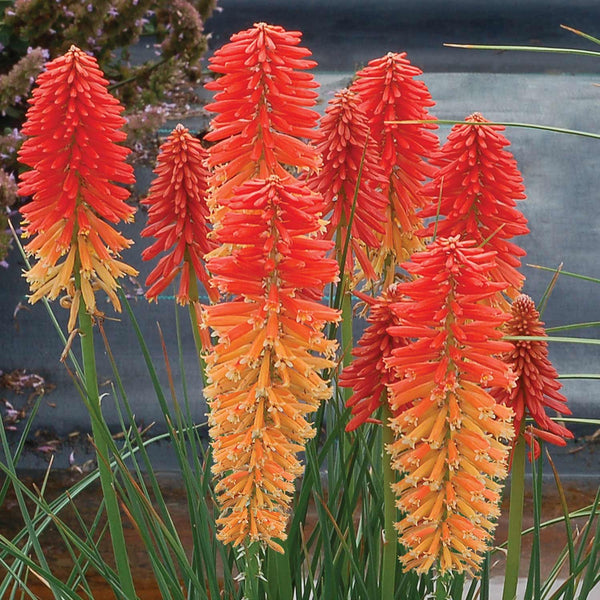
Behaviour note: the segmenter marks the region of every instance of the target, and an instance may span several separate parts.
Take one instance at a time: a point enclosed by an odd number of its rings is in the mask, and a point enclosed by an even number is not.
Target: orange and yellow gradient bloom
[[[426,572],[433,568],[440,573],[450,571],[476,573],[490,542],[498,515],[501,484],[507,473],[507,459],[513,434],[511,409],[496,402],[487,390],[491,385],[509,389],[515,384],[511,369],[497,356],[511,349],[500,329],[510,316],[484,303],[503,285],[490,282],[486,274],[494,265],[494,253],[475,247],[474,241],[461,241],[457,238],[440,238],[425,251],[414,255],[403,267],[417,279],[396,285],[405,298],[390,306],[400,323],[387,329],[390,335],[411,338],[410,344],[394,350],[387,364],[396,370],[398,381],[389,385],[391,410],[398,415],[389,421],[397,439],[387,447],[392,459],[392,466],[405,476],[393,486],[397,499],[397,506],[405,516],[397,525],[399,540],[408,551],[400,558],[406,568]]]
[[[130,246],[131,241],[126,239],[109,224],[133,220],[134,209],[125,202],[130,192],[120,184],[133,184],[133,168],[124,161],[131,150],[117,144],[126,138],[121,128],[125,121],[121,115],[123,108],[107,90],[108,82],[93,58],[73,45],[66,54],[48,63],[44,72],[38,77],[22,131],[27,137],[19,152],[19,161],[32,168],[20,176],[19,195],[32,197],[32,201],[21,208],[24,235],[33,238],[25,247],[26,252],[37,259],[37,263],[25,274],[32,293],[29,300],[33,303],[44,297],[52,300],[64,293],[64,304],[71,308],[68,330],[74,329],[81,300],[90,314],[100,314],[96,304],[96,291],[103,290],[116,310],[120,312],[120,303],[116,293],[119,286],[117,280],[126,275],[137,275],[137,270],[117,259],[121,251]]]
[[[219,538],[227,543],[239,544],[249,541],[261,541],[281,551],[279,540],[283,540],[295,479],[304,471],[297,455],[315,433],[307,417],[332,393],[319,372],[335,366],[332,360],[336,345],[322,334],[323,325],[338,319],[338,312],[302,296],[302,288],[320,289],[337,278],[337,262],[325,257],[333,242],[315,238],[319,230],[320,200],[302,183],[282,182],[276,175],[266,180],[247,181],[225,204],[226,210],[216,233],[217,242],[231,246],[231,254],[210,258],[207,265],[220,292],[231,295],[231,301],[204,308],[204,321],[217,336],[217,342],[206,358],[208,386],[203,390],[210,404],[209,425],[213,448],[214,472],[219,479],[216,488],[221,509]]]
[[[197,301],[195,277],[202,282],[211,300],[215,301],[218,297],[216,290],[208,285],[208,276],[204,263],[204,256],[216,246],[209,238],[209,214],[207,199],[209,173],[205,164],[207,155],[199,140],[192,135],[187,128],[179,123],[161,146],[157,166],[154,171],[157,176],[152,183],[148,196],[142,203],[148,207],[148,223],[141,236],[156,238],[153,244],[142,252],[143,260],[151,260],[160,254],[164,253],[146,281],[148,288],[145,296],[150,300],[154,300],[180,275],[176,299],[181,304]]]
[[[504,355],[504,359],[511,367],[516,375],[516,386],[510,390],[503,388],[495,388],[490,391],[497,401],[511,407],[515,413],[514,425],[515,433],[519,434],[524,419],[529,416],[536,423],[525,428],[525,439],[533,450],[533,455],[536,459],[540,453],[540,447],[536,437],[559,446],[566,446],[566,439],[573,439],[573,434],[561,424],[551,419],[546,413],[546,408],[555,411],[561,415],[573,414],[567,406],[567,399],[559,391],[562,386],[558,379],[558,374],[548,358],[548,346],[546,341],[538,340],[514,340],[512,349]],[[544,325],[532,299],[528,295],[520,294],[514,301],[511,308],[512,317],[504,329],[506,335],[546,337]]]
[[[306,59],[310,52],[298,46],[301,34],[260,23],[236,35],[211,58],[211,69],[224,75],[206,87],[217,92],[214,102],[206,108],[217,113],[206,138],[217,143],[210,148],[208,164],[212,167],[210,206],[216,249],[206,256],[212,285],[227,298],[225,302],[203,308],[202,323],[217,338],[206,356],[208,385],[203,389],[210,406],[209,421],[218,499],[221,510],[218,538],[235,545],[259,542],[281,551],[296,478],[304,471],[298,456],[314,433],[309,417],[332,392],[320,373],[333,367],[336,344],[323,335],[323,326],[340,318],[338,312],[319,303],[325,286],[337,280],[337,262],[327,257],[334,242],[324,239],[323,198],[296,177],[309,174],[321,164],[317,151],[306,139],[314,138],[318,114],[310,109],[316,101],[314,76],[303,71],[316,64]]]

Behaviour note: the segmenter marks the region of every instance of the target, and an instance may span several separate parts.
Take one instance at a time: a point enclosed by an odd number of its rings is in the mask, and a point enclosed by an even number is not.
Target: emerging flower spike
[[[133,220],[134,208],[125,204],[130,192],[119,184],[134,183],[133,168],[124,161],[130,150],[117,144],[127,137],[120,129],[125,121],[120,115],[124,108],[107,90],[108,82],[94,59],[73,45],[66,54],[48,63],[45,71],[38,77],[22,132],[28,137],[19,151],[19,161],[33,169],[20,175],[19,195],[33,195],[32,201],[21,208],[25,236],[35,236],[24,248],[39,261],[25,274],[33,292],[29,299],[32,304],[43,297],[53,300],[65,291],[71,310],[68,328],[73,330],[81,296],[89,313],[97,314],[95,292],[100,289],[105,292],[116,310],[120,312],[120,303],[116,294],[118,286],[117,279],[125,275],[136,275],[137,271],[115,258],[132,243],[106,223]]]
[[[381,236],[375,233],[383,234],[386,215],[387,199],[381,190],[386,186],[386,180],[379,164],[378,148],[376,142],[370,135],[368,121],[359,103],[359,98],[352,92],[346,89],[337,93],[331,101],[320,123],[317,149],[323,160],[322,170],[309,180],[309,185],[322,194],[325,202],[324,214],[331,214],[326,237],[332,238],[337,231],[338,238],[337,242],[340,258],[348,233],[348,225],[352,217],[350,245],[344,268],[351,278],[354,271],[354,255],[358,261],[365,276],[373,281],[377,276],[363,247],[377,250],[381,245]],[[358,191],[353,215],[354,196],[358,185]]]
[[[529,444],[533,446],[533,453],[535,458],[539,457],[540,447],[535,437],[560,446],[566,445],[566,439],[573,439],[573,434],[567,429],[547,416],[545,409],[549,408],[564,416],[572,414],[566,404],[567,400],[559,391],[563,385],[557,380],[558,374],[548,358],[547,342],[541,341],[516,340],[512,342],[513,348],[504,355],[504,359],[511,367],[517,376],[516,387],[510,390],[503,388],[493,388],[490,393],[500,402],[512,408],[515,413],[514,428],[517,435],[520,431],[523,420],[528,414],[534,419],[536,426],[527,426],[525,437]],[[546,336],[543,323],[533,301],[529,296],[522,294],[515,299],[511,309],[512,317],[505,327],[506,336]]]
[[[351,352],[355,358],[353,362],[343,370],[338,380],[338,386],[353,388],[353,393],[347,402],[347,406],[352,408],[353,417],[346,426],[346,431],[352,431],[366,422],[373,422],[373,413],[382,405],[382,401],[387,398],[387,386],[397,380],[395,370],[386,364],[386,360],[391,357],[394,349],[406,345],[407,338],[390,335],[387,328],[400,323],[391,309],[392,304],[401,300],[396,284],[392,284],[376,299],[358,292],[353,292],[370,306],[370,312],[367,320],[370,324],[365,330],[356,348]]]
[[[412,253],[423,248],[421,241],[414,233],[422,227],[422,221],[415,213],[429,202],[422,192],[423,182],[433,174],[433,170],[425,161],[440,148],[438,138],[429,130],[437,128],[436,124],[397,124],[392,121],[417,120],[429,120],[433,118],[427,109],[435,104],[424,82],[414,79],[423,72],[411,64],[404,53],[389,53],[383,57],[370,61],[367,67],[357,73],[357,78],[350,88],[361,98],[363,108],[368,117],[371,133],[379,148],[381,165],[388,183],[383,190],[389,199],[383,244],[374,261],[377,273],[382,273],[387,258],[391,255],[393,264],[408,259]],[[388,269],[388,284],[393,279],[393,269]]]
[[[206,110],[218,113],[212,120],[211,129],[204,139],[217,142],[210,150],[209,165],[215,169],[212,183],[214,202],[231,194],[234,188],[250,178],[266,178],[273,174],[283,179],[290,177],[289,168],[312,171],[319,167],[319,158],[313,147],[298,138],[314,139],[316,135],[315,127],[320,115],[309,108],[316,104],[317,93],[313,90],[318,86],[312,75],[303,71],[316,66],[315,62],[307,59],[311,51],[299,46],[301,34],[263,23],[258,23],[252,28],[233,35],[230,42],[217,50],[209,60],[211,70],[223,76],[205,86],[209,90],[216,91],[215,102],[205,106]]]
[[[217,341],[206,358],[208,385],[203,391],[210,404],[209,421],[214,460],[213,472],[219,479],[216,489],[221,509],[219,540],[236,545],[251,541],[261,541],[281,552],[279,540],[283,540],[295,479],[303,470],[297,455],[315,433],[306,417],[331,395],[327,384],[320,376],[321,370],[333,367],[332,358],[336,345],[322,334],[324,324],[339,320],[339,313],[299,294],[305,288],[322,291],[324,286],[337,279],[337,262],[325,257],[333,242],[315,237],[320,229],[319,197],[303,183],[271,176],[268,180],[251,180],[239,187],[234,196],[222,200],[224,209],[214,237],[229,253],[214,251],[206,263],[217,289],[233,298],[230,302],[204,307],[202,323],[216,334]]]
[[[402,265],[416,280],[397,285],[398,291],[408,298],[391,306],[401,324],[388,329],[389,335],[413,338],[414,342],[394,350],[388,365],[396,369],[398,381],[389,385],[391,410],[401,413],[389,422],[398,438],[388,446],[393,467],[404,474],[402,480],[394,486],[398,508],[406,515],[397,525],[401,542],[409,550],[401,558],[405,568],[425,572],[435,567],[442,574],[448,571],[476,574],[495,527],[502,479],[507,475],[508,440],[513,438],[512,409],[496,402],[485,388],[493,385],[509,389],[514,384],[511,370],[496,356],[512,346],[502,340],[501,327],[510,316],[483,303],[505,284],[489,282],[487,272],[494,264],[494,254],[475,247],[474,242],[440,238],[424,252],[414,254],[410,262]]]
[[[474,125],[455,125],[442,148],[432,161],[438,168],[434,178],[425,188],[431,204],[420,213],[421,218],[438,216],[446,218],[437,222],[437,235],[444,237],[459,235],[475,240],[478,246],[485,241],[484,249],[497,251],[496,264],[490,273],[491,280],[508,283],[506,294],[513,299],[522,287],[524,276],[516,270],[521,266],[520,258],[527,253],[509,239],[528,233],[527,220],[516,207],[516,201],[525,199],[523,181],[514,158],[505,148],[510,143],[500,132],[504,130],[504,126],[492,125],[477,112],[464,119]],[[434,222],[421,235],[432,236],[436,226]],[[498,294],[503,309],[508,309],[508,304]]]
[[[197,299],[197,293],[190,294],[190,280],[197,277],[203,284],[211,300],[215,301],[219,294],[208,285],[208,276],[203,261],[204,256],[216,245],[208,239],[208,208],[206,200],[209,174],[205,164],[207,154],[200,142],[180,123],[161,146],[157,167],[154,171],[157,176],[151,186],[148,196],[142,203],[149,207],[147,227],[141,232],[144,237],[155,237],[156,241],[142,253],[143,260],[151,260],[162,252],[166,252],[146,280],[146,285],[150,286],[146,294],[148,300],[156,300],[159,294],[181,273],[176,299],[181,305]],[[192,290],[196,288],[195,278],[192,282]]]

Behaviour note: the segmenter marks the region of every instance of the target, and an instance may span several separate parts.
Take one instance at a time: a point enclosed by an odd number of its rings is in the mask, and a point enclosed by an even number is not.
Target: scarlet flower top
[[[361,106],[359,97],[347,88],[336,93],[330,102],[320,123],[317,150],[322,157],[322,169],[309,180],[309,184],[323,195],[325,203],[324,214],[331,214],[326,236],[331,239],[337,231],[337,244],[340,254],[344,247],[348,233],[348,225],[352,219],[351,236],[344,270],[352,277],[354,269],[353,255],[357,258],[366,277],[375,280],[376,274],[363,247],[378,249],[381,245],[381,236],[384,232],[385,212],[388,202],[387,197],[382,192],[387,182],[379,162],[378,145],[370,133],[367,117]]]
[[[547,408],[561,415],[571,415],[565,396],[559,392],[562,386],[558,379],[558,374],[549,359],[547,342],[539,340],[514,340],[512,349],[504,355],[504,359],[516,374],[516,386],[510,390],[498,387],[490,391],[497,401],[511,407],[515,413],[514,428],[518,436],[524,420],[527,416],[533,417],[535,425],[526,427],[525,434],[526,439],[533,448],[534,457],[539,457],[540,449],[536,437],[548,442],[562,446],[566,445],[566,439],[573,439],[573,434],[561,424],[551,419],[546,413]],[[529,336],[542,337],[546,336],[544,325],[532,299],[524,294],[520,294],[514,301],[511,308],[512,317],[505,327],[505,334],[511,336]]]
[[[181,303],[197,300],[197,293],[190,292],[190,277],[196,277],[201,280],[211,300],[218,299],[218,293],[208,285],[208,276],[204,264],[204,256],[216,246],[208,237],[209,227],[207,199],[209,174],[205,164],[207,154],[200,142],[183,125],[178,124],[161,147],[155,172],[157,176],[152,183],[147,197],[142,203],[149,207],[147,227],[141,232],[143,237],[155,237],[156,241],[142,253],[143,260],[151,260],[162,252],[166,253],[147,278],[146,285],[150,286],[146,294],[148,300],[156,300],[161,292],[181,273],[176,299]],[[195,289],[194,281],[191,289]]]
[[[211,128],[205,139],[216,143],[210,150],[209,165],[214,171],[215,201],[230,194],[236,186],[251,178],[267,178],[271,175],[276,175],[283,179],[289,177],[288,168],[312,171],[319,167],[319,158],[313,148],[300,138],[314,139],[319,114],[311,109],[316,103],[317,94],[314,90],[318,85],[311,74],[304,72],[317,64],[309,59],[310,51],[300,46],[301,32],[287,31],[281,27],[258,23],[251,28],[233,35],[230,42],[217,50],[209,60],[210,69],[222,76],[206,85],[206,89],[217,92],[214,101],[206,106],[206,110],[217,113],[211,123]]]
[[[492,125],[477,112],[464,119],[474,124],[462,124],[454,126],[445,144],[430,162],[438,167],[434,177],[424,190],[429,197],[429,204],[420,214],[421,218],[440,216],[440,221],[429,225],[420,235],[431,236],[436,229],[438,236],[446,237],[459,235],[475,240],[478,245],[485,242],[484,247],[497,252],[496,265],[489,273],[493,281],[506,282],[510,284],[505,293],[514,298],[522,286],[525,277],[517,270],[521,266],[520,257],[525,256],[525,251],[510,240],[514,237],[528,233],[527,220],[517,208],[517,201],[525,199],[523,181],[514,158],[505,148],[510,143],[500,132],[504,130],[504,126]]]
[[[411,64],[404,53],[389,53],[382,57],[371,61],[358,74],[351,88],[361,99],[363,109],[368,117],[371,134],[378,145],[380,160],[387,183],[383,190],[389,199],[383,245],[374,262],[377,273],[382,271],[386,258],[391,254],[396,262],[407,259],[414,251],[422,249],[422,245],[415,232],[423,226],[415,212],[427,204],[428,198],[422,194],[423,182],[434,173],[427,159],[439,149],[438,137],[430,130],[438,127],[432,123],[400,124],[396,121],[413,121],[434,119],[427,109],[435,104],[424,82],[415,78],[423,73],[419,68]]]
[[[394,349],[406,345],[409,340],[405,337],[392,335],[387,331],[392,326],[400,324],[391,308],[401,298],[397,285],[393,284],[376,299],[358,292],[354,293],[371,307],[367,320],[370,324],[365,330],[356,347],[352,350],[353,362],[344,369],[338,379],[338,386],[352,388],[353,392],[347,402],[347,407],[351,407],[352,418],[346,426],[346,431],[352,431],[364,423],[374,421],[373,414],[383,403],[387,403],[387,386],[398,380],[395,370],[386,363],[391,357]]]
[[[20,209],[24,219],[24,234],[33,238],[24,249],[39,260],[25,275],[33,291],[29,301],[34,302],[43,297],[54,299],[64,290],[72,299],[69,328],[73,328],[80,296],[89,312],[96,313],[95,293],[99,288],[106,292],[116,310],[121,310],[116,291],[118,278],[126,274],[136,275],[135,269],[118,260],[119,253],[132,244],[108,224],[133,220],[134,209],[125,202],[131,193],[121,185],[134,183],[133,168],[124,161],[130,150],[118,144],[126,138],[121,128],[125,121],[121,115],[123,108],[107,89],[108,83],[93,57],[73,45],[67,53],[48,63],[45,71],[38,77],[22,131],[27,137],[19,152],[19,161],[32,168],[20,176],[19,195],[32,195],[32,201]]]

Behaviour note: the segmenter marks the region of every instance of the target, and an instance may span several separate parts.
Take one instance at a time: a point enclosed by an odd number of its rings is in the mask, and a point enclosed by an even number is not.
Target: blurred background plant
[[[5,259],[11,244],[6,222],[11,209],[17,200],[14,176],[17,172],[16,154],[21,144],[19,129],[27,109],[27,99],[33,83],[46,61],[63,53],[73,44],[94,54],[111,85],[112,92],[127,108],[127,144],[133,151],[131,161],[154,162],[157,150],[156,131],[166,120],[172,108],[197,102],[194,90],[202,75],[200,60],[207,48],[207,37],[204,33],[204,23],[216,7],[217,0],[35,0],[0,0],[0,264],[7,266]],[[145,36],[154,47],[155,58],[147,60],[131,54],[130,48]]]

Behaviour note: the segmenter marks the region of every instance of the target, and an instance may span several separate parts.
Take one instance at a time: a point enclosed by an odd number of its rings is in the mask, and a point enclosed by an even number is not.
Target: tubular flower
[[[141,254],[144,260],[151,260],[162,252],[166,252],[146,280],[146,285],[150,286],[146,294],[148,300],[156,300],[159,295],[181,273],[177,300],[181,305],[197,299],[195,292],[190,295],[190,278],[200,278],[211,300],[216,300],[218,295],[215,289],[208,287],[208,276],[203,263],[203,256],[216,246],[208,238],[208,209],[206,201],[209,174],[205,165],[206,153],[199,140],[190,134],[188,129],[179,123],[162,145],[155,171],[157,175],[143,204],[149,207],[147,227],[142,231],[142,236],[156,238],[155,242]],[[192,281],[192,291],[196,284]]]
[[[504,359],[511,367],[516,375],[516,386],[510,390],[503,388],[495,388],[490,391],[497,401],[511,407],[515,413],[514,428],[517,435],[520,431],[523,420],[528,413],[537,425],[526,427],[525,438],[533,447],[533,454],[536,459],[541,451],[535,437],[562,446],[566,445],[566,439],[573,439],[573,434],[567,429],[547,416],[545,409],[548,408],[564,415],[572,414],[566,404],[567,400],[559,391],[562,387],[558,379],[558,374],[548,358],[547,341],[514,340],[512,349],[504,355]],[[533,301],[529,296],[522,294],[517,297],[511,306],[512,317],[505,327],[505,334],[513,336],[546,336],[543,323]]]
[[[383,57],[373,60],[359,73],[351,88],[361,99],[363,108],[368,117],[371,133],[379,148],[380,160],[387,182],[383,192],[389,197],[383,244],[374,261],[378,273],[382,273],[387,257],[391,255],[394,263],[407,259],[414,252],[423,248],[420,239],[413,234],[422,227],[422,221],[415,213],[429,202],[422,190],[424,180],[432,175],[433,171],[426,161],[439,147],[439,139],[429,130],[437,128],[435,124],[397,124],[392,121],[417,120],[428,120],[433,118],[427,109],[434,104],[425,83],[414,78],[422,74],[421,70],[411,64],[404,53],[389,53]]]
[[[348,233],[348,225],[352,217],[350,245],[344,270],[351,276],[354,271],[353,255],[357,258],[367,279],[376,279],[376,274],[363,247],[378,249],[382,242],[376,233],[383,234],[386,215],[387,199],[381,190],[385,187],[386,181],[379,163],[378,146],[370,134],[367,118],[360,105],[358,96],[346,89],[338,92],[330,102],[325,114],[321,120],[317,148],[323,160],[322,170],[309,180],[309,184],[323,195],[325,206],[324,214],[331,214],[326,237],[331,238],[337,230],[338,246],[341,255]],[[358,190],[353,214],[354,198],[358,185]]]
[[[502,341],[500,328],[510,316],[484,303],[503,285],[488,281],[487,272],[494,264],[494,254],[475,247],[473,241],[439,238],[425,252],[413,254],[411,262],[401,265],[417,279],[396,286],[406,298],[390,306],[401,324],[387,329],[390,335],[408,337],[415,341],[394,350],[387,364],[397,370],[398,381],[389,385],[391,409],[399,414],[389,421],[398,438],[386,448],[392,457],[392,466],[405,475],[393,488],[397,496],[397,505],[406,515],[397,525],[401,542],[409,550],[401,559],[405,568],[425,572],[434,567],[441,573],[452,571],[473,573],[477,571],[495,526],[501,485],[497,482],[505,477],[509,449],[505,444],[513,435],[511,408],[497,403],[485,388],[493,385],[509,389],[514,384],[512,372],[497,355],[510,349],[508,342]]]
[[[358,292],[354,292],[370,306],[370,312],[367,320],[370,324],[365,330],[357,346],[352,352],[355,360],[344,369],[338,380],[338,386],[353,388],[353,393],[347,402],[347,407],[351,407],[353,417],[346,426],[346,431],[352,431],[366,422],[373,422],[372,414],[387,400],[387,386],[397,380],[394,370],[385,363],[390,358],[394,349],[406,345],[407,338],[390,335],[387,328],[400,323],[391,309],[392,304],[400,300],[397,285],[393,284],[376,299]]]
[[[328,386],[318,372],[332,367],[335,342],[328,340],[321,331],[325,323],[339,320],[338,312],[299,294],[305,288],[320,289],[337,279],[337,262],[325,257],[333,242],[315,237],[321,228],[319,198],[303,183],[271,176],[268,180],[251,180],[240,186],[234,196],[222,200],[224,208],[214,238],[228,250],[228,255],[216,251],[208,256],[207,268],[213,275],[213,284],[223,293],[231,295],[231,301],[203,308],[203,325],[212,329],[218,339],[206,358],[208,385],[204,391],[210,406],[209,421],[214,460],[213,472],[219,479],[216,488],[221,509],[219,540],[236,545],[249,541],[261,541],[280,551],[278,540],[285,539],[285,527],[295,479],[303,470],[297,455],[315,432],[306,417],[331,395]]]
[[[314,148],[299,138],[314,139],[319,114],[309,108],[316,104],[317,93],[313,90],[318,86],[312,75],[303,71],[316,66],[315,62],[307,59],[311,51],[299,46],[301,33],[285,31],[282,27],[258,23],[252,28],[233,35],[230,42],[217,50],[209,60],[211,70],[223,76],[205,86],[209,90],[216,91],[215,101],[204,108],[217,114],[212,120],[211,129],[204,139],[217,142],[210,150],[209,166],[214,167],[213,186],[214,203],[231,194],[234,188],[250,178],[266,178],[273,174],[283,179],[291,176],[288,171],[289,167],[312,171],[318,168],[319,160]]]
[[[527,253],[509,240],[515,236],[528,234],[527,220],[516,207],[516,201],[525,199],[523,181],[514,158],[505,148],[510,143],[500,132],[505,128],[497,125],[487,125],[488,121],[477,112],[464,119],[474,125],[454,125],[447,141],[431,162],[439,166],[434,178],[425,188],[431,203],[419,215],[424,218],[438,215],[446,218],[437,223],[437,235],[444,237],[459,235],[475,240],[478,245],[485,241],[484,249],[497,251],[496,265],[489,273],[493,281],[506,282],[508,286],[505,293],[513,299],[518,294],[525,278],[516,270],[521,266],[520,258]],[[436,225],[432,223],[421,235],[431,236]],[[504,309],[508,309],[508,304],[501,301]]]
[[[116,294],[118,277],[137,274],[136,270],[115,258],[132,244],[106,222],[132,221],[134,209],[125,203],[130,191],[117,184],[134,183],[133,168],[124,161],[130,150],[115,143],[125,140],[125,135],[120,129],[125,121],[120,115],[124,107],[107,91],[108,83],[94,59],[73,45],[66,54],[48,63],[45,71],[38,77],[22,132],[28,137],[19,151],[19,161],[33,169],[20,175],[19,195],[32,195],[32,201],[20,209],[24,219],[23,229],[26,236],[34,238],[25,246],[26,252],[39,260],[25,275],[33,293],[29,299],[32,304],[43,297],[53,300],[66,291],[66,303],[71,305],[70,330],[74,328],[81,297],[89,313],[97,313],[95,293],[99,288],[105,292],[116,310],[120,312],[120,304]]]

